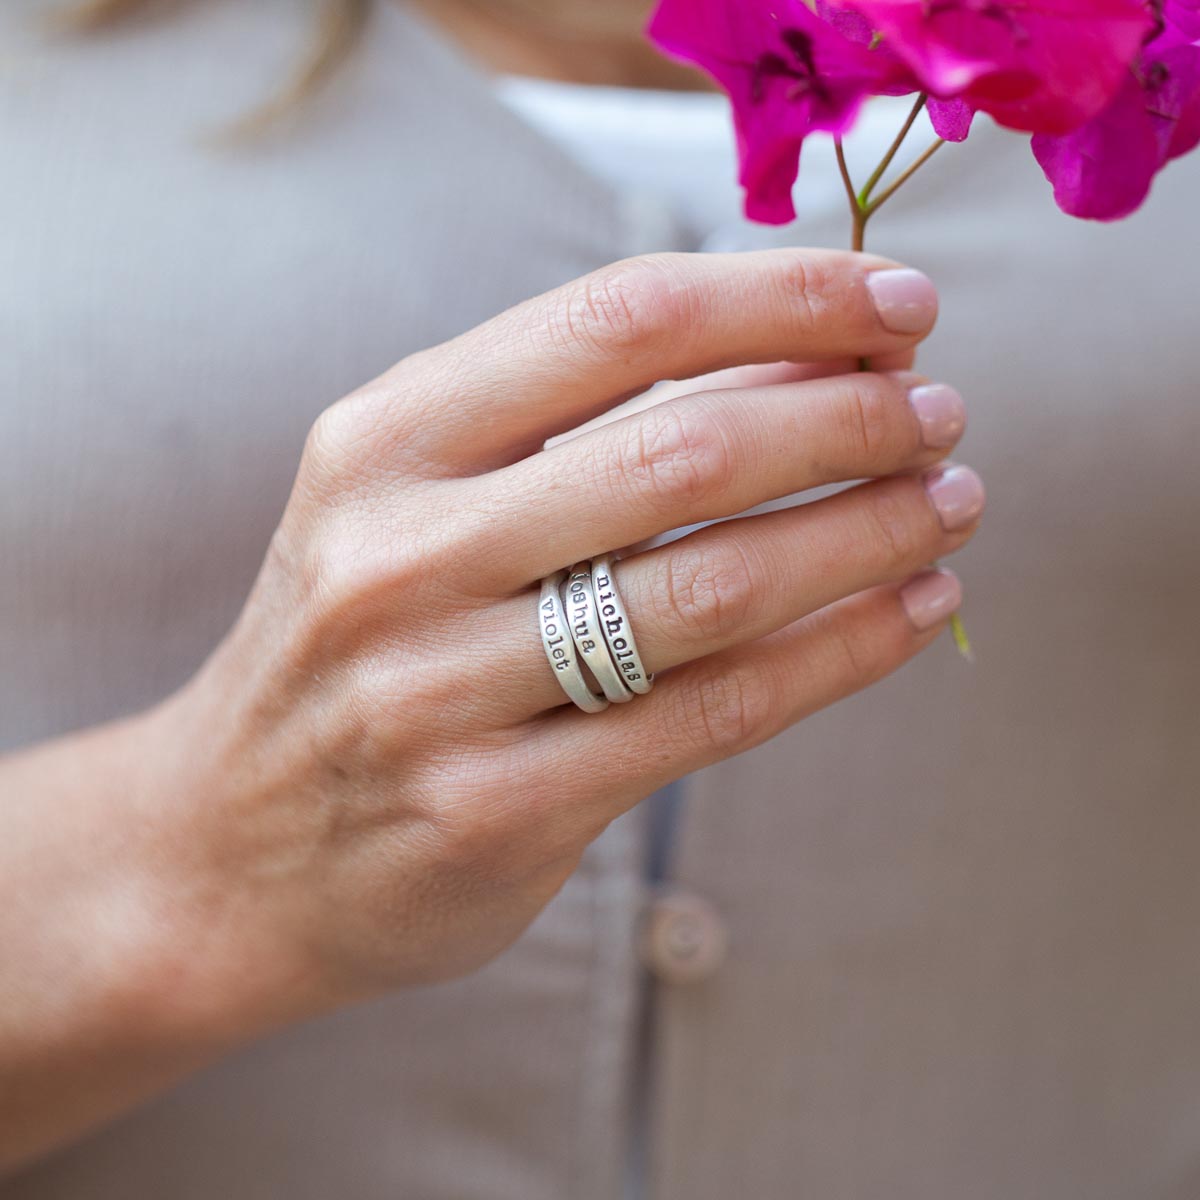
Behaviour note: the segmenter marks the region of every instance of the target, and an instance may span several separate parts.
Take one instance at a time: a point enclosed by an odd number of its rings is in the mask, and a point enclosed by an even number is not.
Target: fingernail
[[[901,588],[899,595],[906,613],[916,630],[925,631],[939,624],[955,612],[961,605],[963,596],[961,582],[951,571],[933,570],[916,576]]]
[[[948,532],[955,531],[973,523],[983,511],[986,499],[984,486],[979,476],[969,468],[958,464],[936,468],[924,475],[924,486],[937,512],[943,528]]]
[[[909,391],[908,398],[920,424],[922,440],[925,446],[931,449],[944,449],[954,446],[962,438],[966,425],[966,412],[962,396],[953,388],[944,384],[935,383],[915,387]]]
[[[881,322],[890,332],[898,334],[915,334],[924,332],[931,328],[937,316],[938,300],[936,289],[927,276],[916,270],[906,268],[874,271],[866,276],[867,287]]]

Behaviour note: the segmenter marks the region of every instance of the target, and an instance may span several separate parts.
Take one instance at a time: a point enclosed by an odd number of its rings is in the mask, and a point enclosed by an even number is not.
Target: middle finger
[[[807,382],[690,395],[664,403],[544,451],[498,472],[457,483],[474,510],[488,512],[489,544],[497,548],[474,564],[474,582],[505,595],[572,563],[641,541],[668,530],[735,515],[766,502],[820,485],[888,475],[933,464],[960,439],[966,423],[961,397],[946,385],[929,385],[906,373],[884,375],[865,372]]]

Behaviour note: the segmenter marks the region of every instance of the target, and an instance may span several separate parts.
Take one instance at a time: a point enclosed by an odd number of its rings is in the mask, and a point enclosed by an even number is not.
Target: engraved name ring
[[[601,712],[609,706],[609,701],[603,696],[592,692],[582,672],[560,593],[560,588],[568,573],[564,570],[542,580],[539,608],[539,625],[542,641],[549,663],[567,696],[580,708],[589,713]]]
[[[539,628],[547,659],[566,695],[580,708],[589,713],[601,712],[612,703],[624,703],[651,690],[654,677],[646,672],[614,576],[614,557],[607,553],[586,564],[581,563],[542,579],[539,607]],[[582,668],[583,663],[603,692],[594,693]]]
[[[632,700],[633,693],[623,680],[621,673],[613,659],[598,621],[599,614],[592,579],[590,566],[578,565],[569,571],[564,601],[571,633],[582,660],[592,672],[608,699],[616,704]]]
[[[613,574],[615,561],[612,554],[605,554],[591,561],[591,577],[599,610],[600,625],[612,657],[620,671],[624,682],[635,694],[646,694],[652,689],[654,676],[647,673],[640,657],[627,612],[618,592]]]

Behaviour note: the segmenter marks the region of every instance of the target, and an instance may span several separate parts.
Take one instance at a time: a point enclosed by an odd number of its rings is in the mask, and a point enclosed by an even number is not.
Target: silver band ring
[[[611,655],[628,687],[637,694],[647,694],[653,686],[654,676],[646,671],[635,641],[628,614],[618,592],[614,575],[615,560],[612,554],[604,554],[591,561],[591,577],[599,611],[599,621]]]
[[[610,705],[604,696],[592,692],[586,681],[579,663],[567,618],[560,595],[560,586],[568,573],[561,571],[542,580],[539,607],[539,625],[544,650],[556,677],[568,697],[582,710],[589,713],[600,713]]]
[[[599,609],[593,584],[590,565],[577,564],[569,572],[563,600],[572,636],[577,650],[610,701],[621,704],[632,699],[633,695],[611,655],[606,638],[600,627]]]

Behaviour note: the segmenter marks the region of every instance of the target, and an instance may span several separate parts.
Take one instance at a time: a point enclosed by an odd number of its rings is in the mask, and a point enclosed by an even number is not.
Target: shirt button
[[[643,963],[661,982],[673,984],[685,984],[698,982],[711,976],[723,963],[727,955],[729,938],[725,922],[710,903],[693,894],[685,892],[668,892],[656,898],[648,907],[641,934],[641,955]]]

